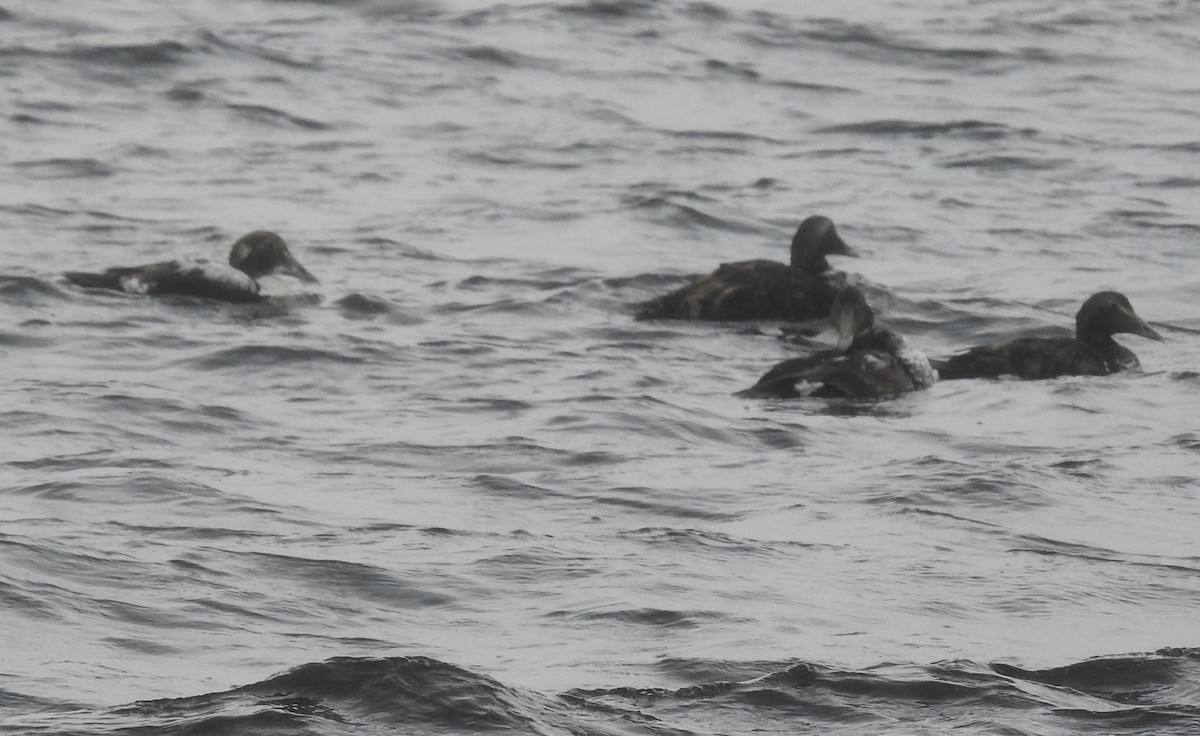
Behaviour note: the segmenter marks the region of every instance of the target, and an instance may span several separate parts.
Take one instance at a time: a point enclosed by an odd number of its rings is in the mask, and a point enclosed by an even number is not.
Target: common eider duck
[[[873,326],[859,332],[844,355],[825,362],[803,374],[801,379],[818,387],[808,395],[816,397],[839,397],[860,399],[879,398],[930,388],[938,379],[938,373],[923,352],[914,346],[905,336],[891,330]]]
[[[849,287],[840,291],[832,318],[838,326],[841,345],[847,331],[853,329],[853,338],[842,354],[837,350],[784,362],[774,367],[754,386],[738,395],[759,397],[794,398],[803,396],[859,399],[880,398],[928,388],[937,381],[938,375],[923,352],[897,332],[874,325],[873,314],[858,288]]]
[[[828,315],[836,290],[826,255],[856,255],[840,237],[832,220],[823,216],[812,216],[803,221],[792,239],[790,265],[763,259],[722,264],[717,270],[667,294],[643,303],[637,315],[638,320],[673,319],[720,321],[757,320],[803,321]]]
[[[844,354],[858,332],[873,325],[874,315],[861,290],[855,287],[846,287],[836,294],[829,316],[837,332],[838,338],[836,347],[815,352],[804,356],[787,359],[777,364],[764,374],[754,386],[736,393],[737,396],[760,398],[794,398],[800,396],[797,386],[803,373]]]
[[[299,263],[280,236],[270,231],[253,231],[241,237],[231,248],[228,266],[201,259],[168,261],[130,267],[114,267],[101,272],[65,272],[64,276],[69,282],[84,287],[110,289],[135,294],[192,296],[237,303],[257,302],[288,293],[288,289],[278,275],[289,275],[308,282],[318,282],[317,278]]]
[[[1140,369],[1140,361],[1132,351],[1116,342],[1112,336],[1118,333],[1127,333],[1155,340],[1164,340],[1162,336],[1135,313],[1127,297],[1116,291],[1105,291],[1094,294],[1085,301],[1076,316],[1076,333],[1074,337],[1025,337],[1002,343],[975,347],[948,359],[937,366],[943,379],[979,378],[1012,375],[1025,380],[1047,379],[1070,375],[1108,375],[1116,372]]]

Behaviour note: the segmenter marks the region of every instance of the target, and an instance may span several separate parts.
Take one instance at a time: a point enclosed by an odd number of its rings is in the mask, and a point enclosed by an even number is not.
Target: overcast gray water
[[[1200,317],[1200,219],[1200,4],[1193,2],[696,2],[616,0],[571,3],[0,0],[0,428],[0,733],[25,734],[922,734],[1200,734]],[[935,357],[1012,334],[1066,332],[1089,293],[1116,288],[1167,340],[1118,337],[1141,357],[1142,373],[1043,381],[965,380],[883,401],[742,399],[731,395],[798,350],[777,339],[780,325],[634,322],[634,305],[730,260],[785,257],[795,225],[811,213],[829,215],[861,258],[838,260],[884,321]],[[252,229],[275,229],[321,282],[317,291],[255,307],[99,292],[66,284],[60,273],[189,256],[223,259],[235,238]],[[814,345],[833,342],[830,328],[814,322]]]

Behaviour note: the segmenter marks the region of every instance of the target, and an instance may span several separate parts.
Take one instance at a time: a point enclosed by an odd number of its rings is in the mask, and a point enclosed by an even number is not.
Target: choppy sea
[[[199,0],[0,0],[0,734],[858,734],[1200,734],[1200,8],[1194,0],[680,1],[539,2]],[[1045,381],[966,380],[883,401],[753,400],[731,396],[799,348],[777,339],[781,325],[634,322],[632,306],[731,259],[784,258],[795,225],[811,213],[829,215],[861,258],[836,261],[865,290],[879,317],[935,357],[1010,334],[1069,330],[1081,300],[1099,289],[1120,289],[1166,341],[1118,338],[1141,356],[1142,373]],[[60,273],[189,256],[223,259],[232,240],[251,229],[277,230],[321,283],[316,291],[257,307],[107,293],[67,285]],[[833,340],[826,324],[811,324],[813,345]]]

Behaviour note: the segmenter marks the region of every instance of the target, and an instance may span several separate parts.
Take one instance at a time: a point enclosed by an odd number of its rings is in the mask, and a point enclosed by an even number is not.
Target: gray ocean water
[[[593,2],[0,1],[0,734],[976,734],[1200,734],[1200,271],[1200,4],[1184,0],[831,2],[597,0]],[[1167,340],[1119,339],[1141,356],[1142,373],[1045,381],[961,380],[885,401],[749,400],[730,395],[797,350],[776,338],[780,325],[634,322],[632,306],[731,259],[783,258],[796,223],[814,212],[831,216],[861,258],[836,262],[862,285],[880,318],[935,356],[1014,333],[1068,331],[1081,300],[1099,289],[1120,289]],[[68,285],[59,273],[196,255],[221,260],[236,237],[256,228],[277,230],[321,282],[317,291],[257,307],[104,293]],[[813,344],[831,342],[830,329],[815,322]]]

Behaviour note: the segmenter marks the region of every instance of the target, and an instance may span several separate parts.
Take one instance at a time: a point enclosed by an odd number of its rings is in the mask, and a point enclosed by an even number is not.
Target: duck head
[[[287,274],[308,282],[318,282],[317,278],[313,275],[297,261],[282,238],[274,232],[266,231],[254,231],[243,236],[233,245],[229,257],[229,264],[255,279],[271,274]]]
[[[1106,291],[1094,294],[1084,302],[1076,317],[1076,332],[1078,338],[1108,336],[1119,333],[1126,333],[1160,341],[1165,338],[1135,313],[1127,297],[1116,291]]]
[[[791,265],[816,275],[830,268],[825,257],[829,255],[840,255],[858,257],[856,253],[841,239],[832,220],[826,216],[815,215],[804,220],[800,225],[792,240],[791,249]]]

